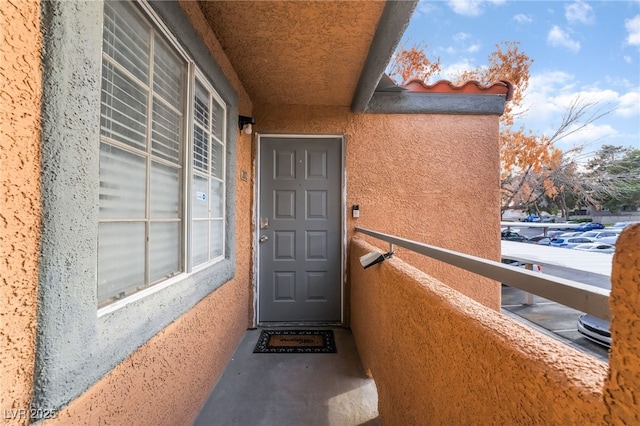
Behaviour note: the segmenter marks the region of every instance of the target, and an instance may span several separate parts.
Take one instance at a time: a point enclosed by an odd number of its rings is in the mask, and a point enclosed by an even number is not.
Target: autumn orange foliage
[[[425,54],[426,46],[416,45],[408,49],[403,47],[396,55],[391,65],[390,70],[388,75],[393,79],[399,78],[403,84],[415,79],[426,81],[433,75],[441,72],[440,61],[439,57],[435,61],[431,61]]]
[[[498,81],[508,80],[514,87],[512,99],[506,103],[504,112],[500,119],[500,137],[502,208],[503,213],[509,207],[523,207],[534,198],[544,196],[554,197],[558,192],[552,176],[562,164],[562,152],[553,145],[554,140],[525,131],[522,127],[516,130],[512,130],[515,118],[524,112],[517,112],[521,106],[530,78],[529,69],[534,61],[520,50],[520,42],[506,42],[501,45],[496,45],[496,50],[489,55],[487,66],[465,71],[453,79],[454,83],[459,85],[469,81],[475,81],[488,86]],[[428,59],[422,47],[415,46],[409,49],[402,48],[396,56],[390,72],[391,78],[400,77],[403,83],[415,78],[426,81],[440,72],[440,58],[433,62]]]

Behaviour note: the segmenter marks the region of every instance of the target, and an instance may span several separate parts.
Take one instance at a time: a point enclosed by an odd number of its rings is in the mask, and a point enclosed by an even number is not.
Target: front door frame
[[[281,134],[273,133],[265,134],[255,133],[254,193],[253,200],[253,236],[252,240],[253,256],[253,277],[252,281],[254,298],[253,303],[253,316],[252,323],[253,327],[266,326],[305,325],[296,323],[260,323],[259,301],[260,293],[259,281],[260,271],[259,253],[260,247],[259,241],[260,229],[259,223],[260,213],[260,192],[261,184],[260,179],[261,149],[261,138],[320,139],[335,138],[340,140],[341,163],[340,168],[341,172],[340,181],[341,189],[340,210],[341,214],[340,223],[340,237],[341,243],[340,270],[341,317],[340,324],[330,324],[334,325],[344,325],[345,317],[346,247],[346,181],[345,152],[346,146],[345,135],[341,134]],[[321,325],[316,322],[312,325]]]

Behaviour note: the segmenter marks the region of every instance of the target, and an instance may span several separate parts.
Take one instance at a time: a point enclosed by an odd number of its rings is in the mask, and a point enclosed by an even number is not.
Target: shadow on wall
[[[350,272],[352,311],[352,329],[365,369],[370,370],[378,388],[380,417],[386,425],[423,424],[427,418],[431,424],[448,424],[453,419],[459,424],[601,424],[607,411],[602,397],[607,370],[607,365],[526,327],[474,301],[395,257],[364,271],[357,259],[375,248],[362,240],[352,239]]]

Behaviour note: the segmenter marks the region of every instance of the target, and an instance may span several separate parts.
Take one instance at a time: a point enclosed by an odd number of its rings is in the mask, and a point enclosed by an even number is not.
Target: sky
[[[640,0],[579,1],[435,0],[421,0],[399,45],[409,48],[416,44],[423,46],[428,58],[439,57],[443,70],[441,74],[430,79],[429,84],[441,79],[451,79],[459,71],[486,65],[489,54],[495,50],[495,45],[507,41],[520,41],[520,49],[534,61],[530,68],[530,79],[524,102],[525,115],[516,125],[523,125],[537,134],[551,134],[559,125],[569,105],[578,97],[584,101],[599,103],[594,112],[611,112],[579,132],[557,142],[556,146],[564,151],[582,145],[584,156],[588,157],[602,145],[627,146],[640,149]]]

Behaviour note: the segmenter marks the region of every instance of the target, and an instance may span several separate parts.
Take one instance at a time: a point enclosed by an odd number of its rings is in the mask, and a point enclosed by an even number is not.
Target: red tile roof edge
[[[513,91],[513,85],[505,79],[487,86],[482,85],[477,81],[468,81],[461,85],[456,85],[447,80],[441,80],[433,84],[429,85],[418,79],[413,79],[406,84],[401,86],[409,92],[420,93],[446,93],[485,94],[499,94],[506,95],[506,101],[512,100]]]

